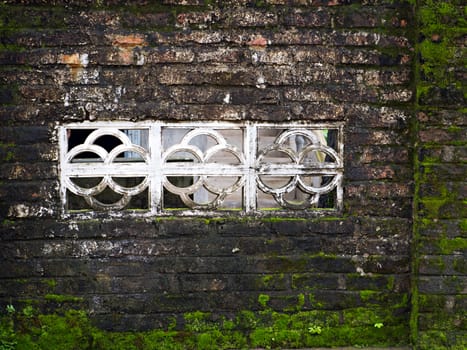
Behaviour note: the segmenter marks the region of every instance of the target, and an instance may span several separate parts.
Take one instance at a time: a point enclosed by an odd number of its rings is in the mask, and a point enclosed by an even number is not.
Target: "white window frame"
[[[68,217],[73,215],[84,216],[102,215],[119,216],[125,215],[136,216],[217,216],[237,214],[244,215],[262,215],[305,216],[341,211],[343,206],[343,190],[342,185],[344,169],[343,163],[344,147],[342,122],[324,123],[299,122],[277,123],[251,122],[218,122],[212,121],[171,123],[160,121],[126,122],[120,121],[70,123],[59,127],[60,179],[60,190],[63,216]],[[95,211],[77,212],[67,210],[67,189],[71,188],[69,178],[74,176],[81,177],[110,177],[114,176],[137,177],[144,177],[149,197],[148,210],[133,210],[129,209],[119,210],[111,206],[104,212]],[[200,176],[198,175],[237,176],[242,178],[241,185],[243,193],[242,210],[218,210],[208,207],[196,207],[183,210],[167,210],[162,207],[163,188],[167,176]],[[309,174],[311,171],[314,175],[333,176],[332,187],[336,191],[335,208],[307,208],[300,210],[285,208],[270,211],[260,210],[257,206],[257,193],[263,186],[258,179],[263,175],[297,176]],[[239,151],[241,159],[240,164],[198,163],[165,163],[164,160],[175,146],[183,150],[187,145],[177,144],[167,149],[163,149],[162,128],[181,129],[193,129],[194,135],[206,134],[215,137],[215,130],[226,129],[243,129],[243,152],[219,138],[219,147],[235,153]],[[270,164],[261,162],[265,150],[258,150],[258,131],[267,128],[276,128],[296,135],[301,134],[306,135],[312,131],[331,129],[337,130],[337,149],[333,150],[318,142],[311,147],[320,152],[325,151],[333,157],[335,161],[331,163],[293,164]],[[147,151],[129,142],[118,152],[140,152],[145,158],[145,162],[103,162],[96,166],[89,163],[71,162],[72,154],[76,147],[68,152],[68,130],[93,129],[100,135],[116,133],[121,130],[148,129]],[[278,149],[283,147],[279,144],[273,144],[270,149]],[[93,148],[92,144],[82,147]]]

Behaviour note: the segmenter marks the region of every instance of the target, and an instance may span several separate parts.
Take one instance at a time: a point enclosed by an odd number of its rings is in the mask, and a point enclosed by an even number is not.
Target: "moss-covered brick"
[[[20,96],[19,89],[18,85],[14,84],[8,86],[0,85],[0,105],[13,105],[20,100]]]
[[[460,0],[296,1],[261,0],[255,1],[165,0],[161,2],[60,0],[51,2],[26,0],[1,2],[0,11],[0,247],[3,259],[0,271],[0,347],[71,349],[80,347],[102,349],[206,349],[285,348],[339,346],[411,346],[417,349],[463,349],[465,344],[465,240],[466,226],[465,196],[466,150],[464,67],[465,4]],[[58,180],[60,172],[57,125],[95,121],[214,121],[225,122],[343,122],[344,141],[344,206],[341,211],[312,216],[300,211],[246,217],[235,212],[193,217],[151,217],[146,213],[95,212],[87,216],[62,214]]]
[[[67,26],[66,17],[73,13],[67,11],[66,7],[57,6],[43,7],[29,6],[25,7],[23,6],[2,4],[0,8],[0,29],[41,28],[63,28]]]

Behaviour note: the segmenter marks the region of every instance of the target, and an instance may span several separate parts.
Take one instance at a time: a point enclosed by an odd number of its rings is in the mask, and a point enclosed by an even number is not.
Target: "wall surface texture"
[[[419,44],[420,64],[417,69],[417,109],[416,120],[417,128],[415,164],[416,198],[415,202],[414,253],[414,284],[418,287],[413,321],[418,317],[418,342],[422,348],[430,349],[436,346],[449,348],[455,344],[460,347],[466,347],[466,297],[467,287],[466,270],[467,228],[466,181],[467,177],[466,164],[466,144],[465,85],[465,37],[466,33],[465,8],[457,1],[438,2],[425,0],[420,2],[418,10],[419,26]]]
[[[46,313],[61,308],[85,309],[98,327],[112,331],[162,329],[201,331],[200,326],[226,324],[249,337],[249,346],[287,346],[413,345],[421,349],[463,348],[466,344],[466,197],[465,24],[463,1],[322,0],[208,1],[199,0],[129,1],[27,1],[3,1],[0,7],[0,307],[13,304],[19,309],[30,304]],[[59,188],[59,155],[57,127],[70,122],[123,120],[193,121],[342,122],[344,134],[344,209],[318,215],[294,212],[288,217],[268,215],[260,217],[223,213],[213,217],[107,217],[103,213],[87,219],[62,215]]]

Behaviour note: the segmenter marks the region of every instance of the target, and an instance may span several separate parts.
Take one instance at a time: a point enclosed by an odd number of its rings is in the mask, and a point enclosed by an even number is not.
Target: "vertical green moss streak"
[[[415,91],[416,100],[415,101],[414,115],[411,122],[412,148],[413,154],[412,154],[414,185],[414,189],[412,205],[412,232],[411,255],[411,311],[409,323],[410,323],[410,340],[412,345],[416,348],[418,340],[418,324],[419,304],[418,281],[419,261],[418,250],[420,229],[419,220],[419,206],[420,184],[420,165],[419,156],[420,148],[418,140],[419,128],[418,116],[419,110],[419,95],[418,88],[420,80],[420,63],[418,58],[420,49],[419,47],[418,38],[414,41],[415,49],[415,53],[413,63]],[[419,1],[414,1],[413,7],[415,23],[415,32],[418,33],[420,25],[418,17]]]
[[[445,161],[440,157],[421,159],[421,150],[427,147],[440,147],[444,145],[460,145],[458,133],[462,131],[459,126],[433,119],[437,112],[449,113],[455,109],[457,114],[462,111],[462,102],[465,97],[460,79],[455,76],[456,66],[463,67],[463,64],[460,44],[456,44],[467,26],[465,18],[465,7],[460,1],[452,0],[445,1],[427,0],[414,1],[415,19],[415,29],[419,36],[415,42],[414,78],[415,92],[414,111],[419,118],[414,118],[412,125],[413,147],[414,194],[413,205],[412,274],[412,307],[410,324],[413,349],[456,349],[465,348],[464,340],[456,335],[457,326],[444,321],[444,325],[427,322],[429,318],[450,319],[460,314],[456,311],[446,311],[445,297],[429,291],[420,294],[418,285],[421,253],[420,248],[423,231],[433,224],[439,232],[436,238],[438,253],[448,257],[456,251],[465,250],[466,240],[459,237],[454,238],[448,237],[446,230],[440,229],[441,224],[437,220],[446,216],[446,205],[452,204],[452,208],[457,208],[459,189],[447,188],[445,180],[440,180],[437,176],[433,181],[431,172]],[[422,144],[418,136],[420,130],[424,128],[424,114],[430,115],[426,122],[428,127],[435,124],[450,136],[440,140],[435,138]],[[457,291],[458,282],[456,278],[446,279],[443,289]],[[462,211],[450,210],[447,218],[457,220],[462,218]],[[434,195],[422,197],[421,187],[432,186]],[[444,259],[431,260],[441,272],[444,268]],[[423,325],[418,322],[420,309],[427,310],[431,310],[423,314]],[[456,269],[461,271],[465,268],[456,261]],[[432,303],[436,299],[440,299],[440,303]],[[450,329],[444,328],[449,324]]]

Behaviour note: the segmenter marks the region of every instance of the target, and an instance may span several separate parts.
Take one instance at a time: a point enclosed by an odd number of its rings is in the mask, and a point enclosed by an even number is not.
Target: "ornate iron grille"
[[[178,213],[182,215],[204,215],[235,211],[243,213],[296,212],[319,212],[330,209],[339,210],[342,206],[343,150],[342,124],[272,123],[219,123],[215,122],[183,123],[166,123],[157,121],[136,123],[124,122],[77,123],[59,127],[61,192],[64,213],[87,211],[129,212],[141,215],[161,215]]]

